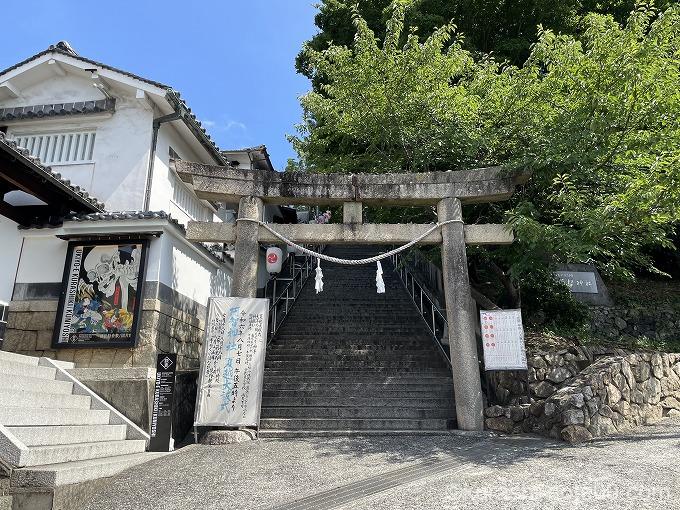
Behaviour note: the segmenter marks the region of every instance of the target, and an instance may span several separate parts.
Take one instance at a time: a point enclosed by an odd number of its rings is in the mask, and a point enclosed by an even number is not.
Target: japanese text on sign
[[[524,334],[520,310],[496,310],[492,311],[480,311],[481,332],[483,345],[485,370],[527,370],[527,364],[524,340]]]
[[[586,293],[597,294],[598,292],[595,273],[591,272],[565,271],[556,271],[557,278],[567,285],[572,293]]]
[[[209,306],[208,320],[203,348],[203,357],[201,365],[201,375],[197,400],[195,425],[232,426],[257,426],[259,419],[268,315],[268,299],[230,298],[211,298]]]

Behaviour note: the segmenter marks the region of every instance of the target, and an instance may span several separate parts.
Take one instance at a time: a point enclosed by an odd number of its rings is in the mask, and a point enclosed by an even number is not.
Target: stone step
[[[442,360],[435,358],[425,358],[418,360],[407,360],[396,358],[370,359],[353,359],[349,358],[341,359],[334,359],[329,357],[325,359],[313,359],[299,360],[291,358],[282,360],[271,359],[267,359],[265,363],[265,368],[278,369],[301,370],[324,370],[327,368],[331,368],[347,370],[361,370],[365,368],[370,370],[391,368],[400,369],[426,369],[443,367]]]
[[[109,423],[110,414],[109,410],[61,409],[35,408],[15,407],[0,407],[0,424],[7,426],[57,425],[82,425],[105,424]]]
[[[320,385],[302,385],[298,387],[293,386],[286,388],[263,388],[263,398],[270,399],[282,399],[288,401],[301,401],[305,399],[352,398],[361,398],[347,395],[355,395],[350,391],[357,391],[356,395],[361,395],[365,398],[384,399],[402,399],[444,400],[453,399],[452,388],[433,388],[429,386],[409,386],[405,389],[397,386],[393,390],[388,387],[374,388],[361,387],[348,389],[342,386],[331,386],[319,384]]]
[[[91,397],[84,395],[62,394],[45,393],[34,391],[24,391],[22,387],[12,388],[4,387],[0,387],[0,407],[10,406],[32,408],[71,408],[90,409],[91,401]]]
[[[387,351],[383,350],[375,352],[371,352],[366,350],[347,350],[343,351],[335,350],[331,352],[320,351],[314,354],[308,354],[303,352],[291,353],[269,352],[266,356],[267,362],[317,362],[321,364],[330,362],[387,362],[429,363],[442,360],[440,355],[432,350],[425,350],[413,352],[397,351]]]
[[[29,364],[23,362],[9,361],[5,359],[0,360],[0,373],[8,375],[19,375],[27,377],[39,378],[49,380],[54,380],[56,372],[55,368],[41,366]]]
[[[50,380],[13,374],[4,374],[0,373],[0,388],[17,388],[26,391],[54,394],[71,394],[73,390],[73,383],[68,381]]]
[[[261,411],[261,419],[280,418],[289,418],[302,419],[306,418],[333,419],[445,419],[455,415],[455,411],[446,407],[436,408],[411,408],[389,407],[312,407],[308,406],[282,407],[263,407]]]
[[[326,314],[312,313],[305,311],[300,311],[288,316],[286,320],[286,324],[305,324],[309,320],[318,320],[347,322],[355,320],[367,321],[373,324],[391,324],[395,323],[395,318],[393,310],[386,311],[378,310],[358,314],[356,310],[343,314],[339,313],[335,310]],[[399,316],[399,322],[406,320],[411,320],[415,321],[420,320],[421,316],[414,310],[410,311],[404,311],[404,314]]]
[[[408,336],[412,334],[423,334],[423,324],[405,324],[401,323],[385,324],[361,324],[359,327],[356,322],[352,322],[337,324],[324,323],[320,321],[314,321],[310,323],[303,322],[295,323],[286,321],[280,329],[280,334],[284,335],[292,333],[297,334],[303,332],[307,336],[316,334],[325,336],[332,335],[343,335],[348,333],[355,335],[379,335]]]
[[[393,346],[400,347],[421,347],[428,346],[436,347],[431,336],[409,334],[404,336],[394,335],[352,335],[332,334],[324,335],[299,332],[297,333],[289,333],[277,335],[277,337],[273,344],[292,348],[326,349],[339,348],[361,345],[368,346],[389,347]]]
[[[300,438],[323,437],[353,437],[376,436],[447,436],[452,433],[445,429],[435,430],[418,429],[408,430],[386,430],[382,429],[364,430],[280,430],[269,429],[261,430],[258,434],[259,439],[283,439]]]
[[[264,377],[265,387],[271,383],[275,385],[287,381],[292,382],[347,383],[365,385],[398,384],[451,385],[452,378],[447,371],[429,372],[420,374],[416,373],[400,373],[370,372],[366,370],[353,372],[343,371],[280,371],[266,370]]]
[[[295,343],[271,345],[268,354],[278,354],[280,350],[287,354],[294,355],[304,355],[344,353],[346,354],[366,352],[366,353],[390,355],[395,357],[399,356],[402,351],[405,354],[417,354],[421,355],[442,352],[433,344],[433,341],[419,342],[411,343],[407,342],[391,343],[386,342],[369,344],[347,343],[344,344],[338,341],[323,343],[311,342],[305,343],[297,341]]]
[[[262,408],[310,406],[308,407],[332,407],[336,408],[345,407],[355,407],[418,408],[440,408],[453,409],[454,401],[450,392],[448,397],[442,398],[425,398],[373,396],[364,396],[360,397],[341,394],[334,396],[311,396],[307,395],[296,397],[285,395],[272,396],[263,395]]]
[[[54,487],[78,483],[99,478],[108,477],[115,475],[130,467],[167,456],[169,453],[157,453],[145,452],[104,458],[29,467],[14,470],[12,474],[12,486],[24,488],[35,488]]]
[[[300,419],[282,418],[266,418],[260,420],[260,429],[289,430],[346,430],[350,431],[363,430],[447,430],[448,419],[350,419],[304,418]]]
[[[88,443],[100,441],[110,441],[125,440],[127,433],[127,425],[107,425],[75,425],[53,426],[21,426],[7,427],[10,432],[28,446],[39,446],[81,443]]]
[[[419,366],[409,367],[385,367],[373,366],[369,367],[351,366],[335,366],[319,367],[315,368],[311,366],[293,367],[288,368],[284,365],[270,366],[267,365],[265,370],[284,375],[289,374],[312,375],[321,373],[334,374],[340,376],[347,376],[354,375],[358,376],[375,374],[379,375],[416,374],[429,375],[442,373],[444,367],[423,367]]]
[[[56,445],[38,446],[30,447],[26,462],[22,467],[26,467],[60,463],[94,459],[139,453],[145,452],[146,446],[146,441],[142,439],[136,440],[103,441],[88,443],[60,444]]]
[[[38,366],[39,362],[39,357],[23,355],[6,351],[0,351],[0,361],[13,362],[18,363],[22,363],[35,366]]]

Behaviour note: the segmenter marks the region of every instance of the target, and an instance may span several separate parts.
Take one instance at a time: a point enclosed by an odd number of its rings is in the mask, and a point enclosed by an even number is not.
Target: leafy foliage
[[[438,28],[455,19],[460,34],[464,35],[464,47],[474,53],[493,53],[499,61],[508,60],[511,64],[521,65],[528,56],[536,34],[536,26],[541,25],[557,33],[576,34],[581,32],[581,22],[586,14],[593,12],[612,15],[616,21],[623,22],[634,7],[634,0],[563,0],[558,2],[550,0],[519,0],[511,2],[491,2],[484,0],[420,0],[405,15],[406,33],[412,31],[422,38],[428,37]],[[352,6],[356,5],[356,10],[380,39],[384,39],[386,22],[390,16],[391,0],[321,0],[315,22],[320,31],[308,43],[309,47],[317,51],[325,50],[331,43],[338,46],[351,46],[356,34],[352,19]],[[313,80],[316,88],[322,79],[308,59],[308,55],[303,51],[297,56],[296,69]]]
[[[416,171],[456,169],[499,164],[511,170],[532,171],[532,180],[510,202],[476,207],[466,212],[468,222],[510,221],[518,240],[510,247],[492,251],[491,257],[517,280],[536,269],[560,262],[594,262],[606,276],[631,277],[635,269],[656,270],[646,253],[650,246],[670,247],[669,234],[680,218],[680,12],[676,3],[661,13],[649,5],[639,5],[623,26],[607,15],[586,14],[580,40],[542,28],[523,67],[500,64],[492,58],[478,58],[465,48],[452,23],[444,24],[422,42],[415,33],[405,33],[405,22],[410,2],[393,2],[382,45],[357,9],[352,15],[357,37],[352,48],[332,45],[325,50],[305,50],[310,72],[325,77],[321,89],[301,97],[305,117],[292,141],[306,167],[318,171],[354,172]]]

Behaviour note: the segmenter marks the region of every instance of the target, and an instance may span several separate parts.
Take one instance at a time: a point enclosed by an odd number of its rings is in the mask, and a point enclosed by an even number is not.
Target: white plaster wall
[[[40,76],[45,78],[27,87],[21,89],[19,98],[8,98],[0,101],[0,107],[7,107],[33,105],[103,99],[104,95],[94,87],[92,80],[70,74],[60,76],[46,72]]]
[[[1,215],[0,217],[0,249],[0,302],[9,302],[12,296],[13,288],[21,251],[21,246],[23,237],[17,228],[17,224]]]
[[[210,158],[196,153],[183,138],[175,128],[174,124],[181,121],[173,121],[175,122],[162,124],[159,129],[154,165],[150,209],[167,211],[184,226],[191,219],[181,207],[173,201],[174,182],[183,185],[169,167],[169,150],[170,146],[183,160],[202,162],[211,162]],[[212,209],[206,206],[202,209],[213,219]]]
[[[56,117],[38,120],[25,120],[9,123],[9,135],[96,129],[96,137],[93,155],[94,164],[52,165],[54,170],[105,203],[107,209],[112,211],[125,210],[139,210],[143,208],[146,177],[152,132],[153,110],[148,101],[125,95],[121,90],[111,91],[116,98],[116,111],[112,114],[65,117]],[[16,99],[0,101],[0,107],[22,105],[45,104],[102,99],[104,95],[92,86],[91,81],[70,75],[54,77],[21,90],[20,101]]]
[[[229,296],[231,281],[231,271],[223,264],[219,269],[205,259],[201,254],[197,253],[183,242],[167,233],[161,237],[161,266],[158,280],[183,295],[201,304],[206,305],[210,296]]]
[[[24,238],[24,242],[16,280],[17,283],[37,283],[62,282],[67,246],[67,242],[60,239],[52,235],[46,235],[44,236],[28,236]]]

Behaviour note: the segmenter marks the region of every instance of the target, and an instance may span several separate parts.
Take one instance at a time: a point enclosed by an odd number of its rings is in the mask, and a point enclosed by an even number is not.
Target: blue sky
[[[205,0],[152,2],[148,0],[101,2],[39,0],[29,2],[30,8],[9,12],[0,29],[0,69],[4,69],[61,40],[67,40],[82,55],[169,85],[178,90],[221,148],[237,148],[266,144],[275,166],[281,171],[294,152],[284,135],[294,133],[294,124],[301,118],[298,96],[310,89],[309,80],[295,73],[294,60],[303,42],[315,33],[313,0]]]

